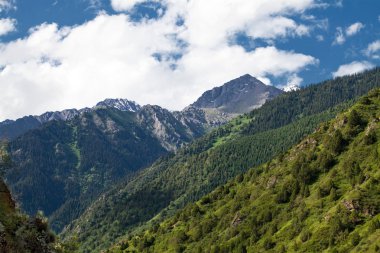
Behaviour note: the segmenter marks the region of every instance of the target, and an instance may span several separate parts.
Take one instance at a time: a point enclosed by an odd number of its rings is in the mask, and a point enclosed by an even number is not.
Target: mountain
[[[47,112],[41,115],[37,116],[26,116],[22,118],[15,120],[7,120],[0,123],[0,140],[12,140],[25,133],[31,130],[35,129],[39,127],[45,123],[55,120],[62,121],[66,121],[71,120],[80,115],[84,113],[89,112],[98,108],[114,108],[123,111],[129,111],[136,112],[142,107],[135,102],[124,99],[107,99],[103,101],[98,103],[92,108],[84,108],[79,110],[75,109],[69,109],[61,111],[51,112]]]
[[[133,112],[99,108],[88,113],[82,114],[70,121],[51,121],[39,128],[28,132],[9,143],[10,150],[14,165],[12,169],[7,171],[6,176],[7,182],[23,210],[32,215],[41,209],[48,216],[54,229],[58,230],[80,214],[88,204],[106,189],[116,183],[127,175],[130,175],[136,171],[149,165],[159,157],[169,152],[159,139],[144,125],[143,117]],[[187,140],[187,135],[176,135],[176,141]],[[173,147],[179,143],[170,143]],[[140,111],[143,115],[145,107]]]
[[[380,131],[380,89],[376,89],[361,99],[351,108],[330,122],[322,124],[317,131],[303,139],[300,143],[274,160],[252,169],[216,189],[196,202],[188,205],[172,217],[135,236],[126,239],[108,252],[286,252],[378,252],[380,233],[380,167],[379,163]]]
[[[106,99],[92,108],[66,110],[61,112],[49,112],[39,116],[31,116],[15,121],[8,121],[3,123],[2,127],[14,130],[20,125],[21,129],[10,134],[20,135],[11,140],[9,145],[14,162],[14,168],[6,173],[6,179],[14,196],[28,214],[34,215],[38,210],[42,210],[49,218],[54,231],[59,231],[77,217],[102,193],[125,178],[150,165],[159,157],[175,151],[191,141],[203,135],[212,128],[227,122],[225,117],[219,120],[213,115],[207,113],[202,109],[194,107],[189,107],[180,112],[171,112],[158,106],[150,105],[141,106],[132,101],[124,99]]]
[[[204,134],[205,130],[225,124],[231,119],[238,115],[249,111],[262,105],[266,100],[271,99],[283,92],[275,87],[265,85],[253,77],[246,75],[230,81],[222,86],[206,92],[192,105],[186,108],[182,111],[173,112],[175,117],[188,127],[190,127],[192,132],[197,132],[199,136]],[[0,140],[12,140],[29,131],[37,128],[50,121],[57,120],[68,121],[84,113],[87,113],[100,108],[113,108],[122,111],[139,112],[142,108],[140,105],[133,101],[125,99],[106,99],[98,103],[92,108],[74,109],[52,112],[47,112],[38,116],[28,116],[15,120],[7,120],[0,123]],[[207,103],[208,97],[213,96],[208,94],[216,94],[220,94],[214,99],[218,102],[214,104]]]
[[[232,178],[252,168],[270,160],[275,156],[287,150],[293,145],[299,142],[304,136],[313,132],[321,122],[334,118],[338,113],[352,105],[352,101],[375,87],[380,87],[380,68],[357,75],[334,79],[296,91],[281,95],[248,114],[236,118],[226,125],[216,129],[179,150],[174,154],[161,158],[150,167],[141,171],[135,176],[119,184],[96,200],[80,217],[64,230],[62,236],[66,238],[76,234],[81,244],[81,252],[96,252],[106,248],[120,236],[137,233],[147,227],[153,226],[163,219],[168,217],[187,204],[196,201],[219,186],[224,184]]]
[[[190,106],[206,110],[215,109],[218,111],[233,114],[241,114],[246,113],[261,106],[267,101],[283,93],[283,91],[272,86],[265,85],[257,79],[247,74],[224,84],[223,86],[213,88],[212,90],[207,91],[195,102]]]

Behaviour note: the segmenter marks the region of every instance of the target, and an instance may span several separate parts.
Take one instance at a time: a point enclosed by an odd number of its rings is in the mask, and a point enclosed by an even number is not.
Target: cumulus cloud
[[[378,41],[375,41],[369,44],[367,48],[364,52],[367,56],[378,59],[379,57],[380,59],[380,56],[377,54],[376,54],[379,50],[380,52],[380,40],[376,40]]]
[[[2,36],[8,34],[8,33],[16,30],[16,20],[14,19],[6,18],[2,18],[4,19],[0,19],[0,36]]]
[[[122,97],[132,99],[142,104],[157,104],[170,109],[181,109],[192,102],[206,90],[246,73],[256,76],[270,84],[269,77],[288,78],[299,84],[298,73],[308,66],[318,64],[318,60],[311,56],[291,51],[280,50],[273,45],[258,47],[249,52],[240,46],[230,44],[229,39],[234,33],[243,31],[255,37],[273,39],[307,34],[307,28],[291,19],[289,14],[300,15],[314,4],[312,0],[280,0],[274,5],[265,0],[260,1],[238,0],[221,2],[217,0],[202,1],[166,0],[167,10],[159,20],[146,20],[137,24],[132,22],[127,14],[112,15],[100,14],[93,20],[74,27],[60,27],[55,24],[43,24],[30,30],[30,34],[26,37],[0,46],[0,118],[14,118],[29,114],[39,114],[49,110],[61,110],[66,108],[90,106],[107,97]],[[273,24],[279,20],[287,21],[278,30],[264,31],[257,23],[266,27],[266,22]],[[181,25],[177,23],[179,16],[183,21]]]
[[[359,22],[357,22],[353,24],[348,27],[347,27],[346,31],[346,35],[348,36],[352,36],[356,34],[362,29],[366,26],[365,25]]]
[[[332,73],[332,74],[334,78],[342,76],[349,75],[362,72],[369,69],[374,67],[374,65],[369,62],[365,61],[361,62],[355,61],[348,64],[340,66],[337,71]]]

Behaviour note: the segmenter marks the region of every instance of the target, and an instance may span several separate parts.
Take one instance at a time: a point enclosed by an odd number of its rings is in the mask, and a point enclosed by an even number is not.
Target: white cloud
[[[333,45],[341,45],[345,43],[347,37],[350,37],[355,35],[361,30],[365,27],[365,25],[359,22],[357,22],[353,24],[349,26],[348,26],[344,31],[342,27],[337,27],[336,29],[335,38],[333,42]]]
[[[346,35],[348,36],[352,36],[356,34],[362,29],[366,26],[365,25],[359,22],[357,22],[349,26],[346,30]]]
[[[321,42],[324,41],[324,36],[322,35],[317,35],[316,37],[317,41]]]
[[[380,40],[376,40],[378,41],[375,41],[369,44],[367,48],[364,52],[367,56],[374,58],[380,58],[380,56],[376,54],[379,50],[380,52]]]
[[[8,33],[16,30],[16,21],[15,19],[5,18],[4,19],[0,19],[0,36],[2,36],[8,34]]]
[[[299,75],[294,74],[289,77],[286,85],[281,88],[285,91],[287,91],[286,92],[300,89],[300,86],[303,80],[303,79],[298,76]]]
[[[317,64],[318,60],[311,56],[291,51],[278,50],[275,46],[258,47],[248,53],[240,46],[228,44],[232,33],[243,31],[259,38],[269,38],[274,39],[307,34],[307,28],[291,19],[291,15],[300,15],[313,4],[313,0],[279,0],[275,5],[265,0],[233,0],[225,1],[213,0],[205,1],[167,0],[167,12],[158,20],[141,22],[137,24],[130,21],[128,15],[122,14],[113,16],[102,14],[87,23],[73,27],[60,28],[54,24],[43,24],[31,30],[28,37],[5,44],[0,44],[0,118],[14,118],[29,114],[39,114],[49,110],[61,110],[66,108],[90,106],[107,97],[123,97],[135,100],[142,104],[157,104],[170,109],[181,109],[192,102],[206,90],[246,73],[256,76],[270,84],[269,76],[284,78],[291,77],[297,82],[298,73],[308,66]],[[286,21],[279,29],[264,31],[258,24],[268,27],[266,22],[273,24],[279,20]],[[175,24],[179,15],[185,20],[183,27]],[[159,61],[151,55],[158,53],[165,56]],[[171,55],[182,54],[176,62]],[[184,42],[188,47],[183,47]]]
[[[6,11],[10,9],[15,8],[14,4],[14,0],[0,0],[0,13],[4,11]]]
[[[117,11],[121,12],[122,11],[127,11],[134,7],[135,5],[146,1],[147,0],[111,0],[111,5],[114,10]]]
[[[344,35],[343,30],[341,27],[337,27],[336,30],[335,38],[333,44],[336,45],[340,45],[344,44],[344,43],[346,40]]]
[[[349,75],[362,72],[371,68],[375,66],[369,62],[365,61],[361,62],[355,61],[348,64],[340,66],[336,72],[332,73],[333,77],[338,77],[346,75]]]

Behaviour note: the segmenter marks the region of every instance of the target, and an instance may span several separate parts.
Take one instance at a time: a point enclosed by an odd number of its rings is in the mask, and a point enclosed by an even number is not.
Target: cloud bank
[[[313,0],[278,0],[275,4],[265,0],[234,0],[222,1],[214,0],[204,1],[168,0],[163,2],[167,9],[164,15],[156,20],[143,20],[139,23],[133,22],[126,12],[116,15],[100,14],[92,21],[73,27],[60,27],[56,24],[42,24],[31,29],[27,37],[0,46],[0,119],[20,117],[29,114],[39,114],[49,110],[60,110],[74,107],[78,108],[90,106],[107,97],[121,97],[131,99],[143,104],[157,104],[172,110],[181,109],[192,102],[206,90],[246,73],[253,75],[269,83],[272,77],[289,79],[288,85],[299,85],[302,80],[297,74],[309,66],[318,64],[318,60],[312,56],[292,51],[280,50],[274,45],[277,39],[308,36],[309,27],[292,19],[291,16],[301,16],[307,9],[315,7]],[[269,40],[269,44],[246,51],[242,46],[230,44],[231,36],[242,31],[253,39]],[[119,1],[112,2],[115,9],[124,10],[132,8],[141,1]]]

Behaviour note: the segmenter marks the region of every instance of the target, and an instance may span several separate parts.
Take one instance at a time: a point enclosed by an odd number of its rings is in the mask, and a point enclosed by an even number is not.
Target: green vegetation
[[[380,88],[370,92],[368,96],[360,99],[353,107],[330,122],[322,124],[317,130],[284,154],[273,160],[236,177],[194,203],[190,204],[170,218],[136,235],[130,235],[108,251],[116,253],[127,252],[379,252],[380,246],[380,122]]]
[[[319,123],[335,117],[337,113],[349,106],[352,100],[364,94],[374,87],[380,86],[380,68],[358,75],[335,79],[327,82],[298,91],[282,95],[268,102],[262,107],[247,115],[239,117],[228,124],[195,141],[175,154],[160,159],[149,168],[144,170],[136,176],[127,180],[102,196],[77,220],[72,223],[62,235],[70,239],[70,235],[77,234],[80,243],[82,252],[91,252],[103,249],[122,236],[128,234],[133,235],[145,228],[156,227],[159,222],[172,215],[187,204],[198,200],[203,196],[229,180],[255,166],[267,162],[300,141],[304,136],[313,132]],[[321,156],[321,163],[331,166],[334,162],[333,154],[327,153]],[[279,201],[285,201],[292,196],[285,190],[283,196],[279,197]],[[266,241],[267,248],[272,245],[271,241]],[[302,189],[306,193],[312,189]],[[336,92],[332,95],[327,93]],[[214,225],[210,222],[209,227]]]
[[[75,252],[78,247],[72,247],[76,245],[63,244],[59,242],[54,234],[49,230],[47,219],[39,212],[36,217],[32,218],[22,214],[16,209],[15,204],[7,187],[0,176],[0,252],[15,252],[36,253],[49,252],[64,253]],[[11,169],[12,165],[11,161],[7,152],[7,145],[1,142],[0,147],[0,169]]]
[[[133,113],[109,109],[101,109],[85,114],[71,121],[53,121],[48,123],[41,128],[29,132],[10,142],[9,147],[14,163],[14,168],[5,174],[7,182],[12,190],[17,196],[23,210],[32,215],[41,210],[48,216],[54,231],[60,231],[67,224],[77,217],[102,193],[126,176],[131,175],[136,171],[149,165],[160,156],[168,153],[153,136],[139,125]]]

